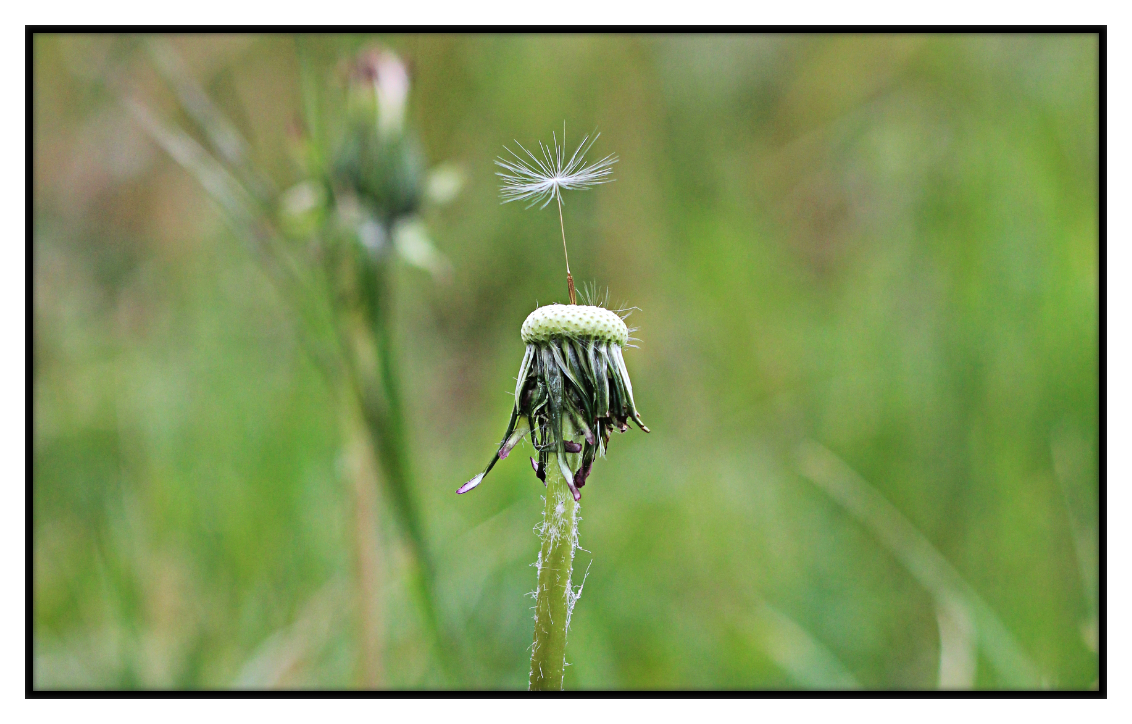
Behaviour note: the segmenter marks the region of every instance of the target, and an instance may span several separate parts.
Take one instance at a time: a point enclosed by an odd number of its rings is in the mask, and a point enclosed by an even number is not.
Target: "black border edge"
[[[1098,313],[1098,360],[1099,390],[1098,427],[1098,458],[1099,488],[1098,561],[1099,567],[1098,592],[1098,696],[1107,698],[1107,543],[1107,310],[1107,60],[1107,25],[1098,28],[1098,182]]]
[[[33,198],[34,180],[34,108],[33,100],[34,78],[34,29],[28,25],[25,29],[25,206],[26,250],[25,267],[25,366],[25,407],[25,602],[25,698],[42,697],[45,693],[34,691],[34,597],[33,574],[34,563],[33,542],[33,474],[32,470],[34,438],[33,381],[34,357],[33,322],[34,208]]]

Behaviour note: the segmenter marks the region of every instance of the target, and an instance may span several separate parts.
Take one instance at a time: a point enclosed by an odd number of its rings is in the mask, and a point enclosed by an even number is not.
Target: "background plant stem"
[[[542,542],[539,559],[534,640],[531,661],[529,688],[533,691],[562,690],[563,683],[568,622],[571,605],[571,575],[577,531],[577,506],[557,465],[552,461],[546,472],[546,490]]]
[[[426,543],[415,498],[400,383],[400,372],[392,329],[393,295],[390,280],[392,273],[387,264],[375,264],[370,276],[374,285],[373,292],[376,303],[370,307],[373,340],[376,348],[378,373],[376,381],[371,375],[365,378],[370,387],[361,387],[364,415],[384,470],[386,485],[408,546],[413,564],[410,571],[410,585],[421,611],[423,622],[438,661],[446,677],[450,680],[457,674],[451,645],[445,643],[436,603],[435,586],[435,568]]]
[[[342,409],[342,429],[345,442],[346,470],[351,488],[353,508],[353,530],[357,617],[360,634],[358,664],[358,682],[360,686],[371,689],[383,687],[385,681],[384,648],[386,627],[384,599],[384,590],[387,583],[382,557],[382,541],[378,511],[378,474],[370,436],[355,405],[347,404]]]
[[[438,611],[435,605],[434,568],[424,539],[411,482],[400,406],[391,404],[385,389],[396,386],[396,364],[388,340],[388,329],[380,335],[365,321],[365,316],[357,309],[341,314],[341,329],[351,391],[357,401],[364,430],[371,444],[367,446],[379,475],[375,475],[393,510],[409,559],[409,587],[421,611],[423,628],[446,679],[452,681],[456,670],[449,649],[442,640]],[[386,340],[384,344],[377,342],[378,335]]]

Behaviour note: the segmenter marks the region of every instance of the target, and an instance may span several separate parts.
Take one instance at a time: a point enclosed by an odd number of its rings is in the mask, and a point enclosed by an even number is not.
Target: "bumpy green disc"
[[[578,338],[593,337],[622,347],[628,342],[628,329],[620,317],[610,310],[597,306],[553,304],[540,307],[530,314],[522,325],[521,336],[525,343],[545,342],[555,337],[571,337]]]

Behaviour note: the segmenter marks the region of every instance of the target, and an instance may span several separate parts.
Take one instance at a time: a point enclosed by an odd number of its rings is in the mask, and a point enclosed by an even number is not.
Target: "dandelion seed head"
[[[501,195],[504,203],[515,201],[529,201],[527,209],[539,204],[541,209],[556,199],[562,203],[562,190],[583,190],[612,181],[612,167],[619,159],[615,154],[611,154],[592,164],[585,164],[584,157],[601,134],[586,135],[571,156],[566,156],[565,130],[561,144],[554,133],[550,145],[539,142],[540,154],[536,155],[515,140],[522,155],[505,146],[511,157],[498,157],[494,162],[504,170],[496,173],[502,180]]]

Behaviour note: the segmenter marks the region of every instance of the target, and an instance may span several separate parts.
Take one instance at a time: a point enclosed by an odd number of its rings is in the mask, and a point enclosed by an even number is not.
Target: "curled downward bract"
[[[611,430],[626,432],[630,420],[648,433],[634,402],[632,387],[622,354],[630,333],[623,320],[614,312],[599,306],[555,304],[535,309],[522,325],[522,338],[527,345],[518,376],[513,411],[502,442],[484,471],[457,489],[459,495],[476,487],[499,459],[504,459],[527,434],[539,456],[530,460],[536,474],[544,483],[548,463],[558,465],[576,501],[597,456],[606,454]]]

